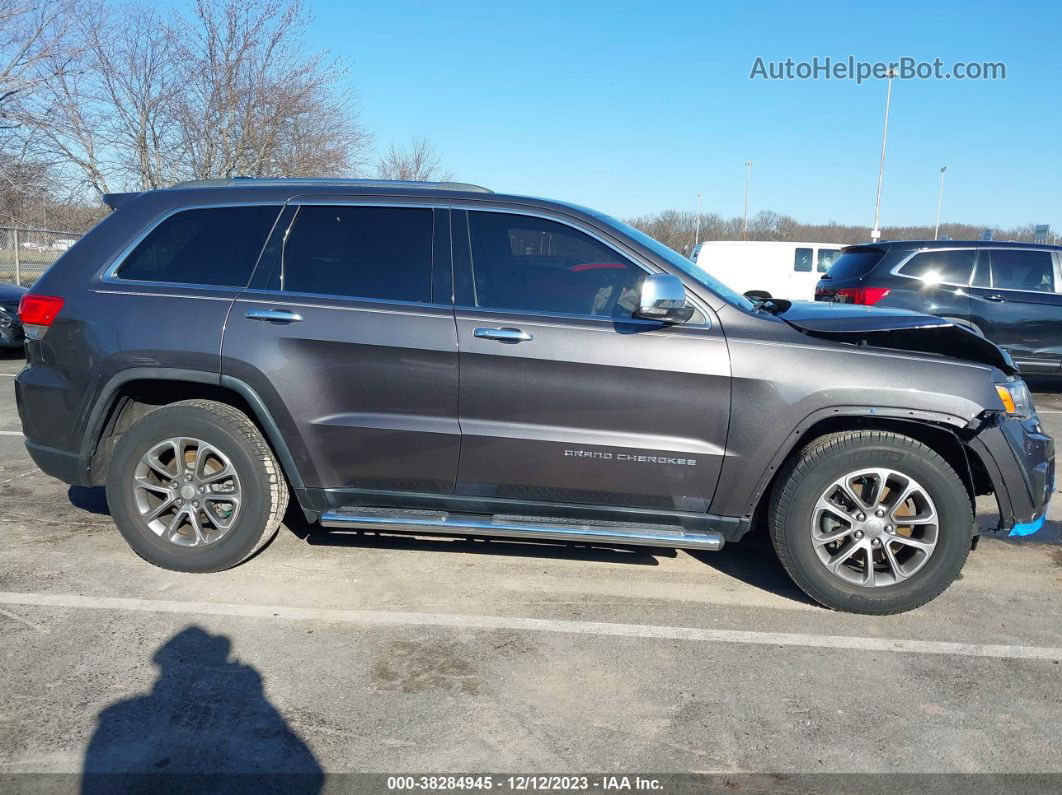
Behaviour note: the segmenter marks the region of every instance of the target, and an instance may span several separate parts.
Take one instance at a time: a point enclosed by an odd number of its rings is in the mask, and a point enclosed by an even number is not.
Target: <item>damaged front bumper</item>
[[[1037,416],[1021,419],[1009,417],[1002,412],[987,412],[978,419],[974,435],[966,441],[967,446],[978,456],[992,484],[999,508],[998,532],[1012,536],[1030,535],[1038,531],[1045,522],[1048,505],[1054,490],[1055,468],[1053,438],[1044,433]]]

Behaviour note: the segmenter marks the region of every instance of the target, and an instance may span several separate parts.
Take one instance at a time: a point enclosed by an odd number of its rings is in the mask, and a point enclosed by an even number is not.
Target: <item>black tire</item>
[[[958,576],[968,556],[975,531],[974,516],[968,492],[957,474],[939,454],[915,439],[886,431],[853,431],[822,436],[792,456],[778,477],[769,506],[769,528],[775,551],[788,574],[806,594],[824,606],[847,612],[881,615],[899,613],[919,607],[941,594]],[[851,472],[875,466],[888,467],[920,482],[935,504],[938,516],[936,547],[925,563],[907,579],[877,587],[851,583],[828,571],[816,554],[812,539],[812,519],[815,503],[832,482]]]
[[[275,536],[288,503],[288,489],[276,459],[259,430],[244,413],[226,404],[205,400],[187,400],[161,407],[144,416],[121,436],[114,451],[107,475],[106,493],[112,517],[125,540],[140,557],[161,568],[190,573],[218,572],[237,565],[253,555]],[[135,471],[142,457],[156,444],[173,437],[190,437],[202,440],[224,452],[239,478],[242,495],[240,508],[230,528],[216,542],[203,546],[180,546],[161,537],[149,527],[138,509],[133,484]]]

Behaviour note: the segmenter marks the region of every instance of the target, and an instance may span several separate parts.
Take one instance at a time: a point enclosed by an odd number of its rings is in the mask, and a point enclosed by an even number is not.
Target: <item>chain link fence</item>
[[[28,287],[32,285],[43,272],[82,236],[78,233],[40,229],[9,227],[0,227],[0,282],[15,284]]]

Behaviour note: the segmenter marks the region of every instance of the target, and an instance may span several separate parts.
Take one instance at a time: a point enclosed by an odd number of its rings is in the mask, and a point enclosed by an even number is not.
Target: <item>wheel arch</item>
[[[103,484],[114,445],[121,434],[139,419],[160,406],[195,398],[213,400],[230,405],[244,412],[259,428],[277,457],[288,481],[297,494],[305,488],[304,481],[286,440],[262,399],[251,387],[238,379],[211,372],[171,368],[131,368],[116,374],[103,387],[90,415],[83,443],[82,456],[88,468],[89,479],[95,485]]]
[[[801,423],[786,445],[778,451],[750,499],[746,515],[751,521],[749,527],[758,527],[762,525],[775,483],[786,462],[814,440],[830,434],[852,431],[867,430],[889,431],[915,439],[941,455],[956,472],[966,488],[967,494],[973,508],[976,495],[991,491],[990,482],[979,459],[962,441],[954,424],[937,420],[882,414],[868,414],[864,412],[859,414],[832,413],[828,416],[812,417],[810,422]]]

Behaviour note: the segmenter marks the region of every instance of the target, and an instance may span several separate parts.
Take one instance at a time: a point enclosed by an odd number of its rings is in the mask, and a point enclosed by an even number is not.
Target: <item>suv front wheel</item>
[[[228,405],[208,400],[188,400],[161,407],[144,416],[122,435],[115,448],[107,476],[107,499],[114,521],[130,546],[145,560],[163,568],[186,572],[212,572],[230,568],[251,556],[275,535],[287,504],[288,491],[277,462],[257,427],[240,411]]]
[[[880,431],[852,431],[825,436],[813,442],[791,458],[781,474],[772,495],[769,518],[772,541],[783,566],[803,591],[822,604],[838,610],[871,614],[891,614],[913,609],[935,598],[958,577],[972,545],[974,519],[968,492],[956,473],[940,455],[917,440],[896,433]]]

